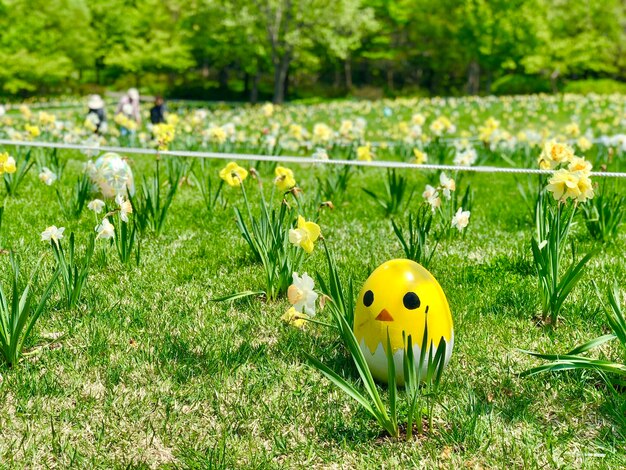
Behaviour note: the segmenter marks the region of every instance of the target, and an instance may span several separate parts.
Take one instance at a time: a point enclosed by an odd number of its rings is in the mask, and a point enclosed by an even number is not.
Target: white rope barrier
[[[185,151],[181,150],[158,151],[154,149],[127,147],[101,146],[49,142],[19,141],[0,139],[0,145],[20,146],[103,152],[113,152],[123,154],[160,155],[165,156],[247,161],[260,161],[280,163],[342,165],[346,166],[367,167],[390,169],[414,169],[419,170],[458,171],[480,173],[536,174],[552,174],[553,170],[547,170],[527,168],[512,168],[489,166],[469,166],[429,164],[419,164],[406,162],[384,161],[363,161],[359,160],[317,159],[300,156],[281,156],[212,152]],[[626,178],[626,173],[616,172],[597,171],[590,174],[595,177]]]

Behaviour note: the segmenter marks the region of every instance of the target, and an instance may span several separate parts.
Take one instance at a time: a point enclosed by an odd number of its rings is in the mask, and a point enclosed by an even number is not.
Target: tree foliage
[[[174,84],[218,82],[221,94],[243,82],[245,92],[255,100],[261,86],[279,102],[297,86],[299,90],[324,88],[350,91],[354,86],[369,85],[386,89],[391,94],[403,88],[420,88],[431,92],[490,93],[495,82],[501,85],[510,77],[549,84],[554,91],[569,80],[603,78],[626,80],[626,51],[625,3],[618,0],[210,0],[0,0],[0,94],[26,94],[70,91],[80,85],[122,86],[126,81],[149,87],[146,77]]]

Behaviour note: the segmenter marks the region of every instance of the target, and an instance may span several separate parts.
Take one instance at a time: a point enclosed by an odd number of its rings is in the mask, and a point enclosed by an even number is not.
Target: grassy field
[[[184,184],[176,196],[162,236],[143,239],[140,266],[123,266],[109,247],[106,258],[99,253],[107,244],[100,240],[82,305],[71,311],[64,309],[56,292],[36,329],[31,349],[52,335],[63,334],[49,345],[35,350],[16,368],[0,368],[0,465],[5,468],[162,468],[411,467],[618,468],[626,466],[626,405],[623,394],[613,394],[596,374],[577,373],[521,378],[516,374],[538,363],[515,348],[562,352],[602,333],[605,320],[590,281],[603,284],[626,280],[625,234],[594,258],[584,279],[567,302],[562,323],[555,332],[537,325],[539,297],[529,249],[533,223],[511,175],[466,175],[475,191],[470,225],[464,237],[442,245],[430,268],[448,296],[455,324],[455,348],[442,385],[442,399],[435,412],[435,433],[411,443],[387,439],[363,410],[307,364],[303,352],[309,352],[356,380],[350,359],[338,339],[323,328],[310,324],[302,331],[280,321],[288,301],[243,300],[232,303],[213,303],[210,299],[238,291],[262,288],[262,272],[236,229],[231,206],[241,203],[240,192],[228,188],[226,195],[232,205],[208,214],[197,188]],[[382,189],[382,170],[357,170],[343,203],[321,213],[319,223],[344,277],[353,279],[358,289],[375,267],[389,259],[403,256],[388,220],[360,188]],[[40,184],[33,169],[16,198],[8,198],[2,229],[2,245],[17,252],[27,273],[46,252],[45,278],[52,274],[52,250],[39,239],[44,227],[54,224],[75,232],[82,245],[97,222],[87,209],[78,221],[63,218],[53,188]],[[322,167],[292,165],[299,184],[305,191],[313,191]],[[86,157],[65,151],[61,157],[71,159],[59,187],[68,192]],[[318,247],[302,268],[311,274],[326,269],[323,251]],[[574,232],[581,254],[593,246],[581,222]],[[134,157],[135,175],[151,173],[154,161],[147,157]],[[432,176],[413,171],[409,176],[419,193]],[[8,280],[8,255],[0,258],[3,286]],[[270,182],[270,167],[258,170]],[[212,166],[216,174],[222,163]]]

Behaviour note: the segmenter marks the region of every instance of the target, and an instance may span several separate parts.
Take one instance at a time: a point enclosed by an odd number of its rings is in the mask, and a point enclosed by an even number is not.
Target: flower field
[[[0,118],[0,177],[4,182],[0,212],[0,348],[3,354],[0,369],[0,462],[8,468],[375,468],[473,468],[512,467],[619,468],[626,466],[626,232],[626,179],[593,172],[626,173],[626,100],[623,96],[533,95],[514,97],[409,99],[250,106],[172,102],[165,124],[137,126],[113,116],[100,135],[79,108],[10,106]],[[425,325],[411,341],[432,356],[404,354],[395,366],[389,333],[379,344],[388,380],[368,372],[375,348],[356,336],[356,316],[383,295],[362,288],[376,267],[395,258],[406,258],[425,266],[445,292],[455,331],[438,335],[425,310]],[[275,161],[178,157],[167,153],[185,150],[277,157]],[[540,170],[544,173],[487,173],[466,171],[478,166]],[[20,146],[10,141],[73,144],[83,149]],[[406,309],[418,311],[425,296],[409,292],[403,299]],[[375,167],[367,163],[412,163],[408,168]],[[125,147],[150,149],[146,154],[123,152]],[[384,310],[378,317],[389,322],[395,313]],[[280,162],[281,156],[300,157],[300,162]],[[396,282],[384,281],[383,291],[393,291]],[[364,165],[333,165],[335,159]]]
[[[231,151],[270,154],[300,154],[309,156],[319,147],[343,155],[339,149],[359,146],[377,149],[379,157],[414,157],[413,149],[421,150],[435,139],[458,138],[457,148],[468,138],[488,142],[491,149],[500,151],[507,155],[518,147],[539,145],[547,139],[570,140],[584,152],[589,150],[594,139],[613,147],[623,147],[624,95],[530,95],[513,97],[404,99],[375,101],[345,101],[278,107],[268,103],[262,106],[235,106],[217,103],[201,108],[201,103],[185,102],[171,103],[176,113],[171,113],[168,123],[152,131],[146,127],[135,129],[136,123],[125,122],[123,114],[113,115],[101,142],[111,146],[135,144],[167,147],[171,149]],[[0,113],[3,124],[0,134],[4,138],[22,140],[40,139],[70,143],[95,143],[93,122],[85,117],[79,102],[69,101],[43,108],[14,105]],[[137,133],[133,137],[120,135],[124,123]],[[457,163],[475,163],[471,158],[458,156]],[[360,158],[368,159],[367,153],[363,150]]]

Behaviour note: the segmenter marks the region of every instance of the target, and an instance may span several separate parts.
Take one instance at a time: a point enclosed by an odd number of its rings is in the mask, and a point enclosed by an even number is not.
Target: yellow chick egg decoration
[[[404,384],[403,364],[405,343],[403,331],[407,337],[411,335],[413,344],[415,363],[419,364],[420,352],[426,324],[428,329],[428,343],[434,354],[442,337],[446,342],[446,365],[451,355],[454,341],[452,317],[446,297],[440,285],[430,272],[416,262],[404,259],[395,259],[386,262],[377,268],[366,281],[357,300],[354,321],[354,332],[374,379],[387,383],[388,378],[387,355],[387,335],[388,333],[394,358],[397,384]]]

